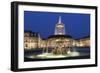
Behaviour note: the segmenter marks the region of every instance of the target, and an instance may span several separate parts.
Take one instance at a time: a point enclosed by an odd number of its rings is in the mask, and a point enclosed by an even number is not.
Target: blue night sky
[[[70,35],[71,36],[75,39],[81,38],[87,36],[91,35],[90,34],[90,14],[86,14],[72,13],[59,13],[51,12],[53,13],[49,12],[40,12],[28,11],[24,11],[24,29],[25,31],[30,30],[33,32],[39,32],[41,37],[44,38],[46,38],[51,35],[54,35],[55,27],[55,26],[58,22],[59,16],[61,16],[62,22],[63,24],[64,22],[65,26],[66,35]]]

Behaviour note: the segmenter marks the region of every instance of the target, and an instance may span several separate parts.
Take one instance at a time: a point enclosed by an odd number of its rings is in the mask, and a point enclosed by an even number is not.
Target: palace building
[[[64,48],[77,47],[90,47],[90,37],[89,36],[87,37],[76,40],[74,39],[69,35],[65,34],[65,26],[63,22],[62,24],[61,18],[60,16],[58,22],[55,26],[55,31],[54,35],[48,36],[48,39],[43,39],[40,35],[39,33],[34,33],[30,31],[25,31],[24,34],[24,49],[28,50],[40,48],[53,48],[52,51],[54,53],[58,53],[56,54],[60,53],[63,54],[66,49]]]

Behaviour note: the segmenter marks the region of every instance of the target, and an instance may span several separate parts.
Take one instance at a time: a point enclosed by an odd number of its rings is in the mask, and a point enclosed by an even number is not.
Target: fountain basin
[[[62,55],[63,54],[56,55],[52,53],[44,53],[34,56],[34,55],[27,57],[30,58],[40,58],[44,59],[51,58],[59,58],[72,57],[79,56],[81,54],[78,52],[70,52],[70,53]]]

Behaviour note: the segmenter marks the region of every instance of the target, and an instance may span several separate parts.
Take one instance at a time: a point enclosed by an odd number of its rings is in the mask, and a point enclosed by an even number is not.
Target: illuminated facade
[[[55,27],[55,35],[65,35],[65,27],[63,23],[61,21],[61,16],[59,16],[59,20]]]
[[[83,38],[79,40],[79,44],[78,47],[85,47],[83,46],[87,47],[90,47],[90,40],[89,36],[84,38]]]
[[[26,49],[30,49],[34,48],[34,49],[38,47],[38,38],[39,40],[38,35],[37,33],[33,33],[30,31],[26,31],[24,34],[24,48]]]
[[[65,27],[63,23],[61,22],[61,18],[60,16],[58,22],[55,27],[55,31],[54,35],[49,36],[48,39],[42,39],[39,33],[34,33],[30,31],[25,31],[24,36],[24,48],[27,50],[35,49],[39,48],[43,49],[48,48],[53,48],[52,52],[58,54],[62,54],[67,50],[64,48],[79,47],[90,47],[90,37],[83,38],[81,39],[75,40],[70,36],[65,34]]]

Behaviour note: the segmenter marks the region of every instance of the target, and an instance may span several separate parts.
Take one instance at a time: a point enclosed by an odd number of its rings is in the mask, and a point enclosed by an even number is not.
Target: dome
[[[73,38],[69,35],[52,35],[48,37],[48,39],[53,38]]]

